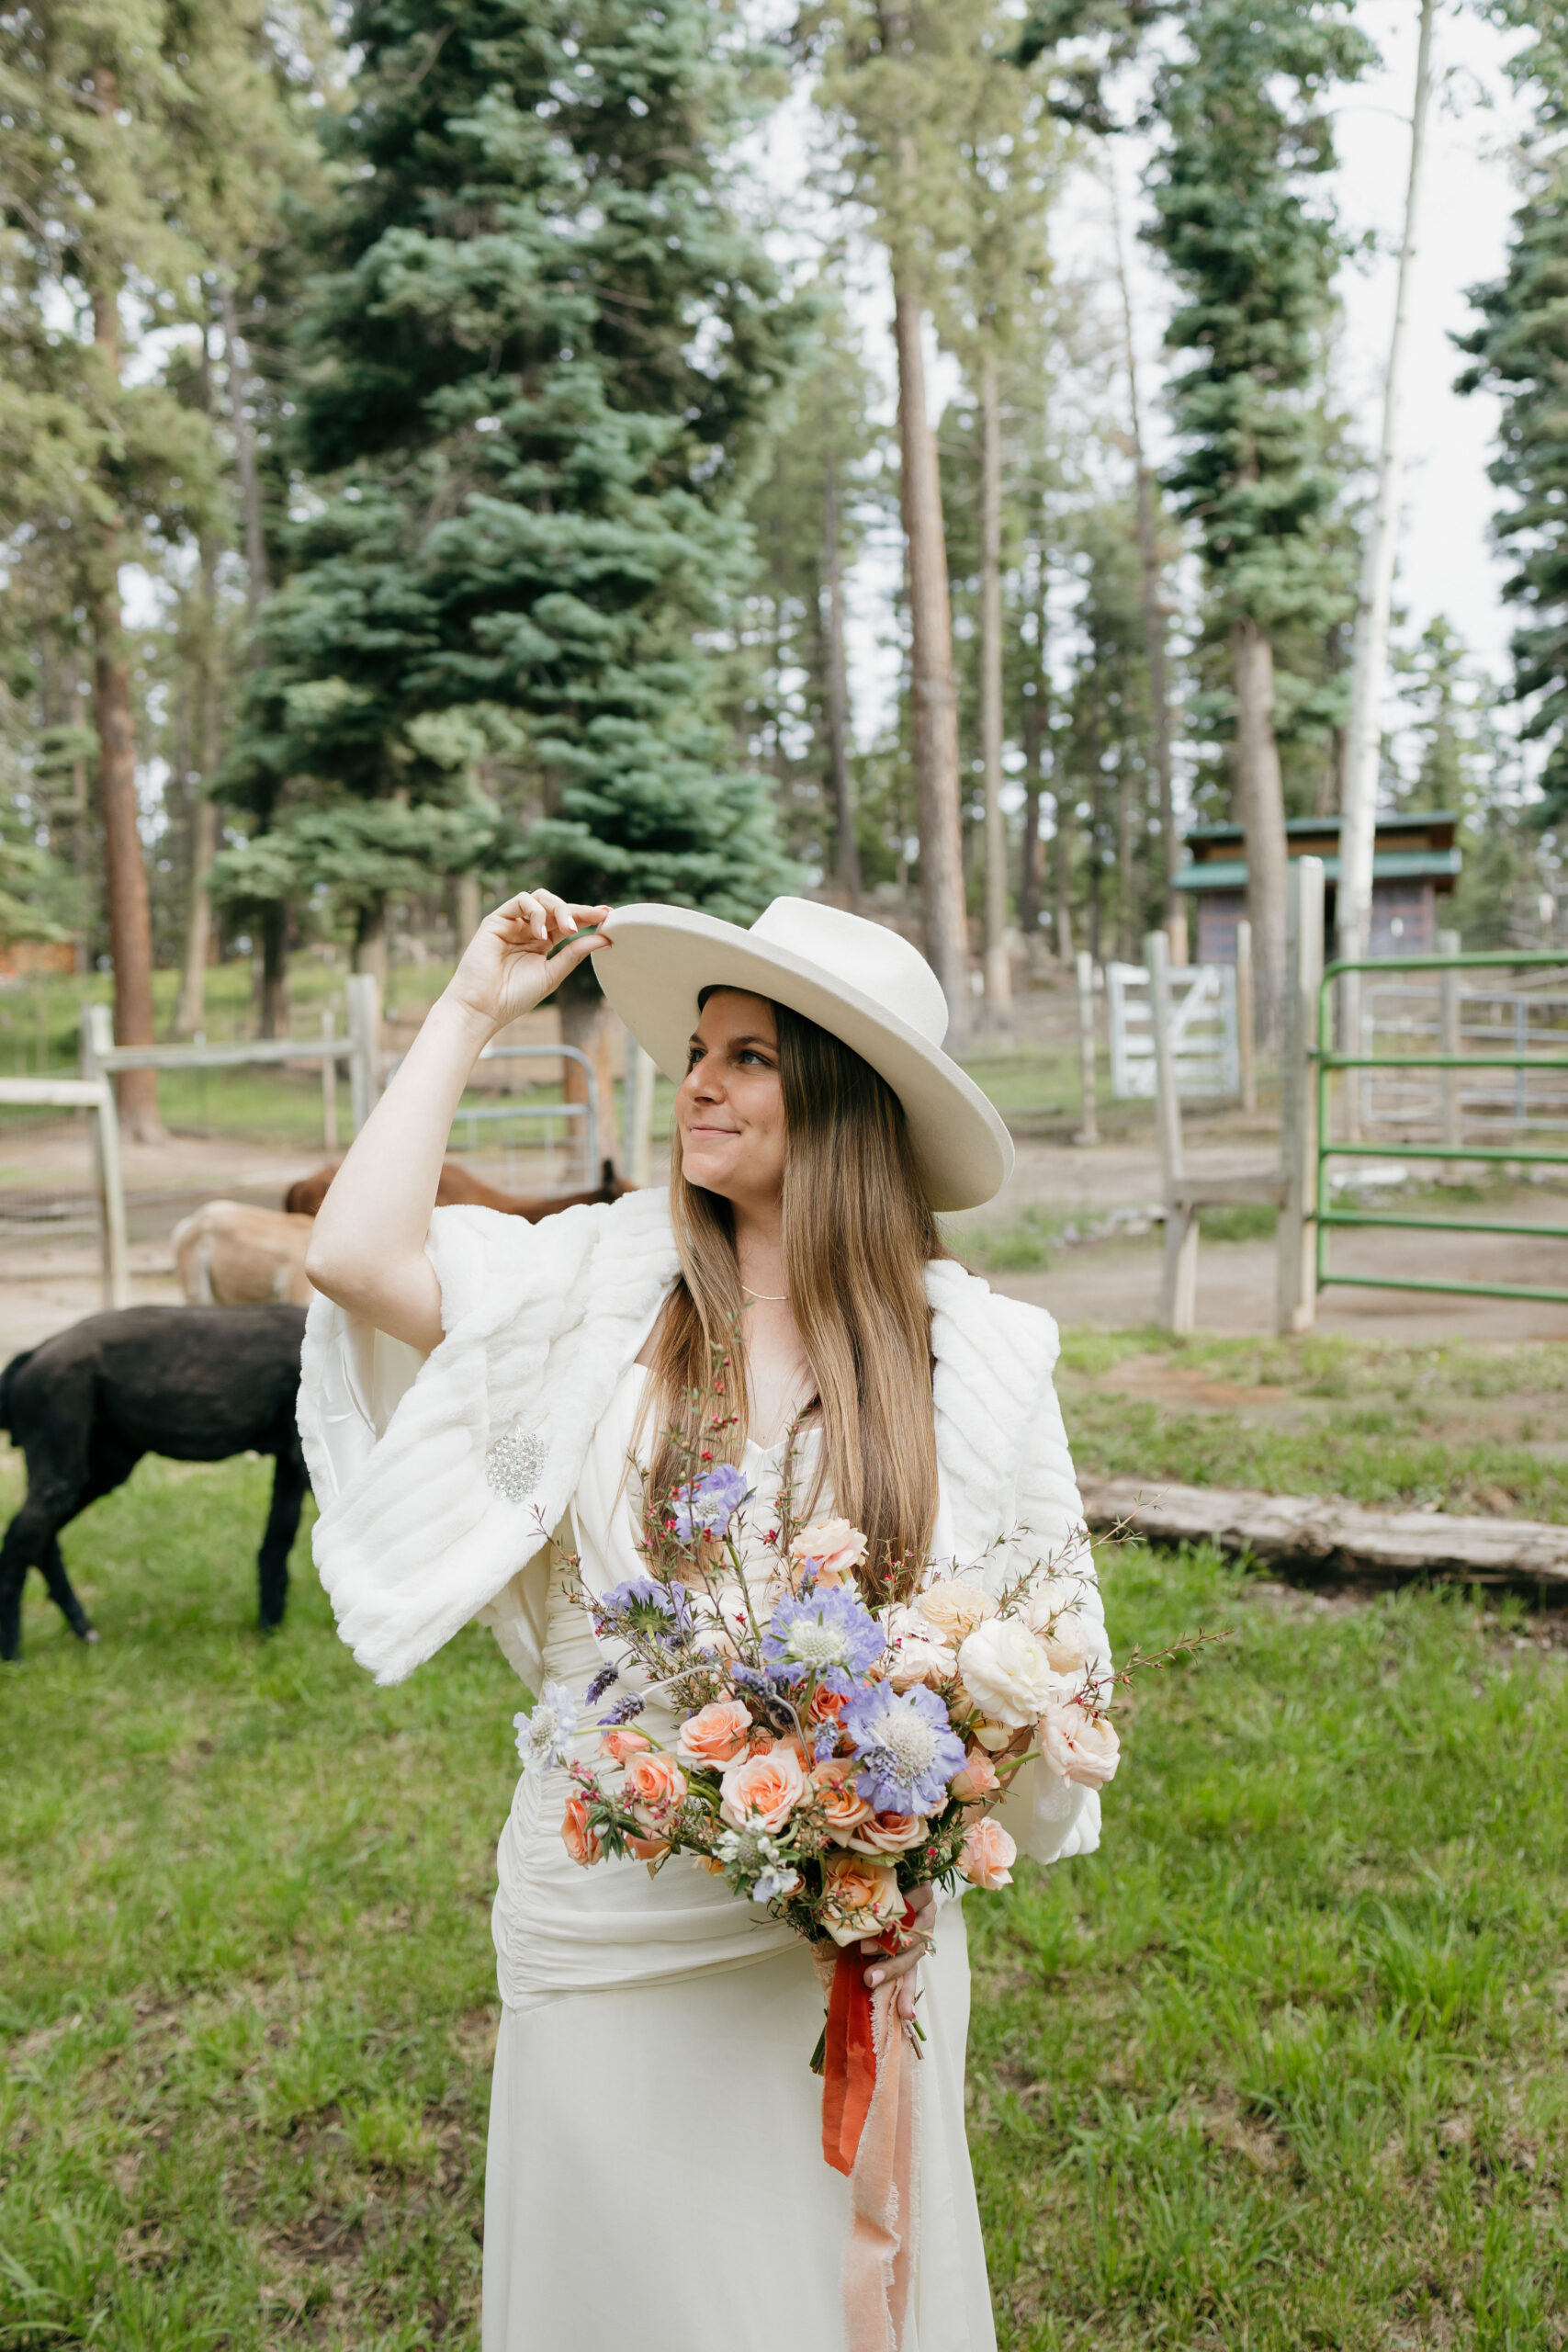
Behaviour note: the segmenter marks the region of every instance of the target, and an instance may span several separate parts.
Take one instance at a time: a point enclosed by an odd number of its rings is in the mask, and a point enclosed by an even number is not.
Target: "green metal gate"
[[[1323,969],[1318,1012],[1315,1204],[1315,1277],[1317,1288],[1337,1285],[1484,1296],[1568,1304],[1568,1289],[1349,1273],[1330,1270],[1327,1245],[1333,1227],[1386,1227],[1441,1233],[1490,1234],[1568,1241],[1568,1227],[1348,1209],[1327,1205],[1326,1162],[1342,1158],[1389,1159],[1507,1165],[1549,1164],[1568,1167],[1568,1148],[1549,1149],[1511,1143],[1489,1146],[1379,1144],[1328,1140],[1332,1074],[1373,1069],[1450,1071],[1510,1069],[1518,1071],[1568,1070],[1568,1055],[1483,1051],[1422,1055],[1340,1054],[1333,1050],[1333,984],[1345,973],[1373,974],[1386,981],[1421,971],[1559,969],[1568,975],[1568,956],[1551,953],[1481,953],[1333,962]]]

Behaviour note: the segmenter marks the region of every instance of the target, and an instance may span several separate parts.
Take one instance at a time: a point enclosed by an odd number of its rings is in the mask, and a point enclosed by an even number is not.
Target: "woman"
[[[932,1213],[989,1199],[1009,1172],[1011,1148],[995,1110],[941,1049],[946,1006],[930,967],[893,932],[829,908],[780,899],[750,932],[675,908],[569,906],[543,890],[522,893],[486,921],[345,1161],[319,1214],[307,1268],[321,1293],[307,1334],[299,1419],[320,1505],[315,1555],[344,1637],[379,1680],[397,1680],[477,1616],[535,1690],[550,1677],[581,1692],[604,1660],[558,1564],[570,1544],[590,1593],[637,1573],[635,1487],[664,1477],[716,1345],[742,1346],[733,1442],[764,1528],[785,1467],[807,1516],[838,1515],[866,1533],[872,1559],[929,1555],[997,1584],[1021,1564],[1076,1547],[1082,1520],[1051,1379],[1055,1328],[1044,1313],[998,1297],[943,1254]],[[484,2350],[722,2352],[842,2347],[846,2183],[821,2158],[819,2086],[807,2068],[823,2011],[811,1956],[789,1930],[685,1862],[650,1875],[632,1860],[579,1870],[561,1841],[566,1778],[525,1776],[501,1841],[494,1928],[502,2002],[486,2185]],[[530,1225],[476,1208],[432,1209],[450,1123],[479,1050],[591,955],[607,996],[678,1087],[671,1186]],[[989,2352],[995,2342],[962,2109],[969,1978],[961,1905],[925,1897],[907,1951],[864,1947],[868,1984],[890,1976],[923,2028],[916,2245],[905,2352]],[[1043,1773],[1010,1800],[1010,1826],[1039,1860],[1093,1849],[1099,1800]],[[1092,1580],[1082,1611],[1103,1646]]]

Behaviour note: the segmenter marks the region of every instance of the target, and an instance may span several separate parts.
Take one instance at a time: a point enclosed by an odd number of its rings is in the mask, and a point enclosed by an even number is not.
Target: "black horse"
[[[145,1453],[187,1461],[217,1461],[251,1449],[276,1459],[271,1505],[258,1559],[260,1625],[275,1629],[285,1615],[290,1551],[298,1528],[307,1479],[295,1416],[305,1311],[296,1306],[239,1307],[153,1306],[98,1313],[13,1359],[0,1374],[0,1422],[27,1459],[27,1497],[0,1541],[0,1660],[15,1660],[20,1654],[20,1604],[27,1570],[37,1566],[73,1631],[85,1642],[97,1638],[69,1580],[59,1545],[60,1531],[87,1506],[122,1483]]]

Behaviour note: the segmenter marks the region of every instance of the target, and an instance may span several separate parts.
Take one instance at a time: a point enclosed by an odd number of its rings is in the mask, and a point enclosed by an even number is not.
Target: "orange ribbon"
[[[873,1996],[864,1985],[865,1956],[856,1949],[840,1951],[835,1965],[826,2032],[822,2147],[827,2163],[851,2178],[852,2230],[845,2255],[843,2284],[846,2352],[894,2352],[901,2341],[910,2284],[916,2218],[913,2202],[916,2071],[897,2006],[898,1984],[885,1981]],[[888,1951],[897,1949],[897,1931],[882,1940]],[[913,1913],[907,1910],[903,1928],[912,1924]]]

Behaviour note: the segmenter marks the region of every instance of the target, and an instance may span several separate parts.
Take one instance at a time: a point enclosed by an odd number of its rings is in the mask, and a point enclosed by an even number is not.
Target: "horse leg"
[[[73,1513],[69,1510],[62,1513],[28,1497],[11,1521],[0,1546],[0,1661],[16,1661],[21,1652],[21,1600],[28,1567],[37,1565],[44,1568],[51,1550],[58,1560],[57,1530]]]
[[[306,1470],[297,1436],[291,1430],[277,1452],[270,1510],[258,1557],[258,1619],[262,1631],[275,1630],[284,1619],[289,1579],[288,1558],[299,1527],[306,1483]]]
[[[51,1537],[38,1562],[51,1595],[63,1614],[73,1633],[82,1641],[91,1644],[99,1641],[98,1634],[92,1625],[69,1579],[56,1533]]]

